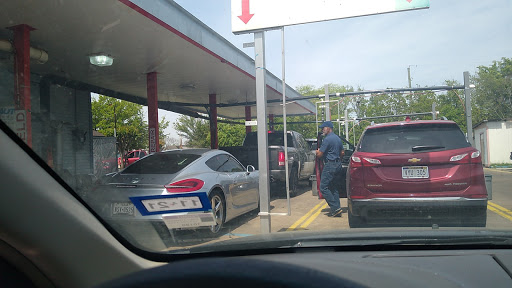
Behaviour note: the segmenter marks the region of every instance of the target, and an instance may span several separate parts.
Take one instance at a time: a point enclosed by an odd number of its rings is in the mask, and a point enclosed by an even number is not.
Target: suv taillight
[[[450,158],[450,162],[467,163],[469,163],[469,158],[467,158],[468,154],[469,153],[466,153],[462,154],[453,156]]]
[[[477,151],[472,152],[469,156],[469,153],[466,153],[453,156],[450,158],[450,162],[456,162],[460,164],[478,163],[482,163],[480,155],[480,151],[477,150]]]
[[[376,159],[369,158],[363,157],[364,163],[363,165],[366,166],[374,166],[381,165],[381,164],[380,160]]]
[[[480,151],[476,150],[478,151],[473,152],[471,155],[471,163],[482,163],[481,155]]]
[[[280,151],[278,155],[278,165],[281,166],[285,166],[285,153],[281,151]]]
[[[352,156],[351,158],[351,162],[350,164],[351,168],[362,167],[362,162],[360,157]]]
[[[369,167],[374,166],[381,165],[381,164],[380,160],[371,158],[363,157],[352,156],[351,159],[351,167],[364,167],[362,166]]]
[[[164,186],[166,189],[168,193],[190,192],[195,191],[196,191],[202,188],[205,182],[199,179],[190,178],[192,179],[187,179],[172,183]]]

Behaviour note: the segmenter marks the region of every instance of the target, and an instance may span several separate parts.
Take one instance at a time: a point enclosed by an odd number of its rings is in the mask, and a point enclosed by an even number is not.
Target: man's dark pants
[[[332,213],[334,213],[337,209],[341,208],[338,189],[336,188],[337,186],[334,180],[337,174],[341,172],[341,161],[333,162],[328,161],[325,164],[321,175],[320,190],[324,198],[330,207]]]

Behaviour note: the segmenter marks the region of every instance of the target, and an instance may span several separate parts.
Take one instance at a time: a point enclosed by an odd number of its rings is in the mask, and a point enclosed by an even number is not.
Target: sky
[[[399,88],[408,86],[408,77],[407,68],[410,68],[412,87],[421,87],[443,85],[446,80],[454,80],[463,83],[463,72],[468,71],[474,76],[478,66],[487,66],[503,57],[512,58],[512,0],[430,0],[430,8],[426,9],[289,26],[285,27],[285,41],[286,83],[292,87],[303,85],[311,85],[318,87],[331,83],[369,90],[388,88]],[[243,48],[243,43],[254,41],[253,34],[234,35],[231,31],[231,2],[241,0],[176,0],[177,3],[238,48],[254,59],[254,48]],[[281,30],[265,32],[266,44],[266,69],[281,79]],[[178,115],[164,110],[159,110],[159,118],[164,116],[172,123],[165,132],[174,138],[178,137],[172,126]]]

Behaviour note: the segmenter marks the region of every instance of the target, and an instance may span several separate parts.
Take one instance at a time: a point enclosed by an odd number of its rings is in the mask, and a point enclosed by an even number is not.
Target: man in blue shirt
[[[324,157],[324,167],[322,171],[320,183],[320,190],[323,196],[330,207],[330,212],[326,216],[333,217],[341,217],[342,211],[339,197],[339,193],[333,180],[335,179],[336,174],[341,172],[342,165],[341,164],[341,159],[344,154],[343,146],[341,140],[337,135],[333,133],[333,125],[331,121],[325,121],[320,127],[325,138],[324,138],[320,148],[316,152],[316,156],[320,158]]]

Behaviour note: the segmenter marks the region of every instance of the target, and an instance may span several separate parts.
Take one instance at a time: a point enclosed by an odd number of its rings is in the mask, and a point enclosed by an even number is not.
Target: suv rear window
[[[200,157],[200,155],[194,154],[177,154],[163,153],[161,154],[153,154],[139,160],[126,168],[122,173],[125,174],[173,174],[178,172],[198,158]]]
[[[440,151],[471,147],[460,129],[456,124],[424,124],[412,125],[408,125],[401,125],[370,129],[366,130],[362,137],[358,150],[362,152],[387,153],[408,153],[434,151]]]

